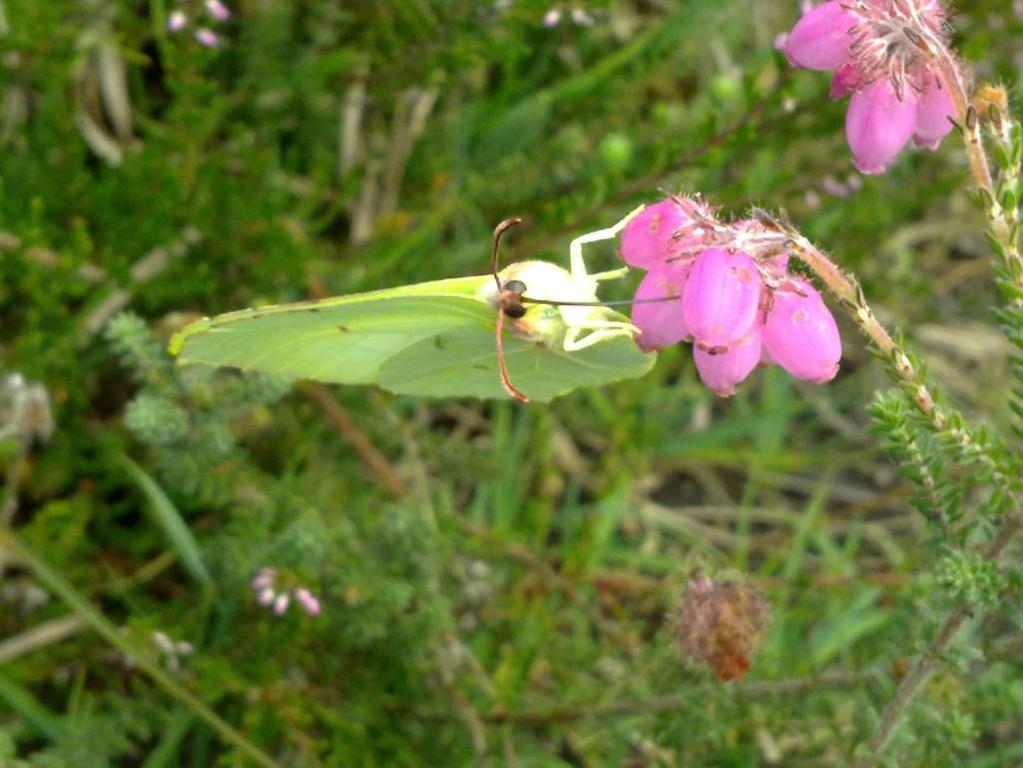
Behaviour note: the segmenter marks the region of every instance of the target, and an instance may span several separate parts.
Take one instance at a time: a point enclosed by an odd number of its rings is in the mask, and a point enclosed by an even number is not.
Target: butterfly
[[[570,270],[545,261],[523,261],[498,270],[498,252],[503,234],[521,219],[503,220],[494,231],[491,274],[439,280],[319,300],[246,309],[196,321],[172,336],[169,349],[183,365],[199,363],[331,383],[377,386],[397,394],[431,397],[459,397],[546,402],[579,387],[594,386],[644,375],[653,365],[657,355],[642,352],[634,341],[638,331],[626,317],[597,301],[597,283],[623,274],[625,270],[588,274],[582,255],[582,244],[613,238],[640,209],[614,226],[575,238],[570,245]]]

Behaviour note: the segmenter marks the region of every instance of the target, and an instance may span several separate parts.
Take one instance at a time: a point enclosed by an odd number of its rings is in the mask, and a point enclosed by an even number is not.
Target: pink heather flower
[[[318,616],[321,612],[321,605],[319,600],[307,589],[303,587],[295,590],[295,596],[305,609],[310,616]]]
[[[689,338],[689,332],[684,320],[682,309],[682,295],[691,267],[691,262],[672,262],[653,269],[646,275],[638,287],[634,298],[638,302],[650,302],[633,304],[632,321],[641,331],[636,343],[645,351],[652,351],[673,345]],[[667,297],[676,297],[671,301],[650,301]]]
[[[288,594],[280,594],[275,598],[273,605],[273,610],[274,614],[279,616],[284,614],[288,609],[290,602],[290,598]]]
[[[256,597],[257,601],[260,605],[267,606],[274,602],[277,596],[273,589],[269,587],[266,587],[259,590]]]
[[[230,11],[223,4],[220,0],[205,0],[205,6],[208,12],[216,19],[220,21],[227,21],[231,16]]]
[[[942,140],[952,129],[952,120],[956,115],[955,108],[948,90],[940,86],[940,81],[935,80],[935,86],[928,89],[919,99],[917,103],[917,111],[913,139],[916,146],[936,150]]]
[[[169,15],[167,23],[168,32],[175,33],[180,31],[186,27],[188,23],[188,17],[182,10],[175,10]]]
[[[944,10],[938,0],[831,0],[805,13],[788,36],[784,51],[792,66],[832,71],[831,98],[852,96],[846,121],[846,132],[856,167],[865,174],[882,173],[912,137],[917,146],[935,149],[951,128],[951,119],[955,117],[954,106],[936,68],[931,51],[937,46],[948,46]]]
[[[208,48],[217,48],[220,44],[220,39],[213,31],[207,28],[200,28],[195,33],[195,39],[202,45]]]
[[[251,587],[255,590],[260,590],[272,587],[276,581],[277,573],[276,569],[263,566],[251,582]]]
[[[756,263],[745,252],[731,253],[719,248],[709,248],[701,253],[694,262],[683,294],[682,305],[685,324],[699,344],[706,347],[727,347],[731,342],[739,340],[749,332],[756,319],[762,285]]]
[[[852,39],[848,31],[857,23],[855,17],[843,7],[845,0],[830,0],[822,5],[809,11],[797,23],[789,34],[784,49],[787,58],[792,66],[829,71],[838,68],[848,56]]]
[[[763,326],[763,342],[774,361],[795,377],[805,380],[821,383],[831,380],[837,373],[841,356],[841,341],[836,323],[816,289],[802,278],[792,278],[787,285],[774,292],[772,303]]]
[[[846,117],[846,136],[854,157],[853,162],[860,171],[867,174],[881,173],[906,144],[913,134],[916,123],[917,101],[916,96],[906,92],[900,100],[890,81],[885,79],[877,81],[865,89],[852,95]]]
[[[745,379],[760,362],[762,347],[761,332],[759,328],[753,328],[740,340],[729,345],[727,350],[719,352],[713,349],[708,350],[698,345],[694,346],[694,360],[701,379],[706,386],[721,397],[729,397],[735,393],[735,387]]]
[[[677,241],[674,237],[676,231],[690,222],[690,218],[679,204],[671,197],[659,202],[648,206],[628,223],[622,233],[620,251],[623,259],[629,266],[649,270],[666,265],[668,260],[676,256],[685,244]]]
[[[834,378],[842,352],[836,323],[812,284],[789,274],[789,233],[764,221],[759,217],[725,224],[700,200],[674,197],[643,210],[623,231],[621,249],[626,261],[649,269],[636,291],[631,320],[641,330],[636,342],[647,352],[692,338],[695,364],[703,384],[722,397],[730,396],[757,365],[778,364],[799,378],[820,382]]]
[[[551,8],[545,14],[542,21],[543,26],[547,28],[551,28],[558,25],[561,19],[562,13],[559,9]]]

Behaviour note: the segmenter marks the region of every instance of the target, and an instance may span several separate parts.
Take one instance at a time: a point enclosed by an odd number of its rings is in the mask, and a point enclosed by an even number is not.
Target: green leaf
[[[170,350],[183,363],[203,363],[334,383],[377,385],[394,393],[433,397],[507,398],[499,379],[495,340],[497,312],[478,292],[493,278],[487,275],[431,282],[319,301],[244,310],[193,323],[171,339]],[[643,353],[631,338],[619,335],[578,351],[566,352],[560,342],[548,344],[521,338],[506,328],[503,343],[509,374],[514,384],[533,400],[545,402],[581,386],[593,386],[641,376],[651,368],[657,356]],[[554,308],[539,306],[530,308],[528,317],[557,314]],[[604,309],[609,320],[626,321],[625,317]]]

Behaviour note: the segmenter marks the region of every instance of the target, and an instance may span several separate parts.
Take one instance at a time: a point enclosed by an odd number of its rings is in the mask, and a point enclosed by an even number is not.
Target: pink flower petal
[[[780,289],[774,292],[772,305],[763,328],[763,342],[773,360],[792,375],[801,379],[821,383],[832,379],[837,373],[841,356],[841,341],[835,321],[816,289],[805,280],[795,278],[789,281],[794,290]]]
[[[648,272],[638,287],[635,296],[635,300],[647,300],[675,296],[675,300],[633,304],[631,321],[642,331],[636,342],[645,351],[652,351],[676,344],[688,338],[689,333],[684,320],[681,296],[691,268],[691,262],[675,262]]]
[[[672,238],[677,229],[688,222],[689,218],[675,201],[670,198],[646,207],[628,223],[622,233],[620,249],[624,261],[630,266],[650,270],[666,264],[668,258],[676,254],[681,248]]]
[[[846,136],[854,157],[853,162],[862,173],[869,174],[882,173],[908,141],[916,126],[917,102],[915,94],[908,88],[900,101],[888,79],[882,79],[853,95],[846,116]]]
[[[918,101],[913,139],[916,146],[936,150],[940,142],[953,128],[951,120],[956,118],[956,112],[954,104],[947,88],[939,87],[939,82],[936,78]]]
[[[752,327],[756,318],[762,284],[755,262],[745,253],[729,253],[717,247],[702,252],[695,260],[683,293],[683,311],[686,324],[696,340],[707,346],[726,346],[746,335]]]
[[[762,342],[759,328],[754,328],[740,340],[731,344],[726,351],[716,353],[712,350],[706,350],[698,345],[694,346],[694,360],[701,379],[706,386],[722,398],[734,395],[736,385],[743,381],[761,360]]]
[[[852,38],[848,31],[858,23],[855,17],[842,7],[842,0],[831,0],[803,15],[789,34],[784,51],[789,61],[793,66],[819,70],[834,70],[847,59]]]

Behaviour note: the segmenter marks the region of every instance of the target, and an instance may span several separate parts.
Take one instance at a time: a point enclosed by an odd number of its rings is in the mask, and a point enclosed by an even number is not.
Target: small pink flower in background
[[[286,613],[291,604],[293,598],[300,604],[309,616],[315,617],[320,615],[322,607],[320,602],[307,587],[298,586],[293,589],[279,589],[278,581],[280,574],[277,568],[263,567],[253,579],[250,584],[255,593],[256,601],[261,606],[270,607],[275,615],[280,616]]]
[[[703,384],[720,396],[729,397],[757,365],[777,364],[798,378],[821,383],[836,376],[842,349],[836,323],[816,290],[805,279],[790,275],[784,237],[768,231],[754,219],[728,224],[718,221],[712,210],[696,199],[672,197],[646,208],[627,225],[621,237],[621,254],[627,264],[649,270],[636,291],[631,320],[641,331],[636,343],[647,352],[692,339],[695,364]]]
[[[561,19],[562,13],[559,9],[551,8],[545,14],[542,21],[543,26],[547,28],[551,28],[558,25]]]
[[[831,89],[832,98],[852,97],[846,119],[846,133],[856,167],[865,174],[882,173],[912,137],[916,145],[934,150],[951,129],[956,110],[931,58],[921,46],[947,44],[944,10],[936,0],[830,0],[804,13],[788,35],[783,49],[792,66],[834,72]]]
[[[318,616],[321,611],[320,601],[307,589],[303,587],[295,590],[295,595],[297,599],[303,606],[309,615],[314,616]]]
[[[233,14],[221,0],[202,0],[206,15],[204,20],[211,26],[199,26],[194,33],[194,39],[202,46],[213,49],[221,47],[222,39],[212,27],[228,21]],[[167,22],[167,30],[172,33],[180,32],[190,25],[193,16],[201,19],[203,11],[196,7],[199,0],[178,0],[179,7],[169,14]]]
[[[231,13],[220,0],[205,0],[205,6],[210,15],[220,21],[226,21],[231,17]]]
[[[217,48],[220,44],[220,38],[211,30],[205,27],[197,30],[195,34],[195,38],[202,46],[209,48]]]
[[[186,27],[188,23],[188,17],[182,10],[175,10],[169,15],[167,25],[168,31],[175,33],[180,31]]]

